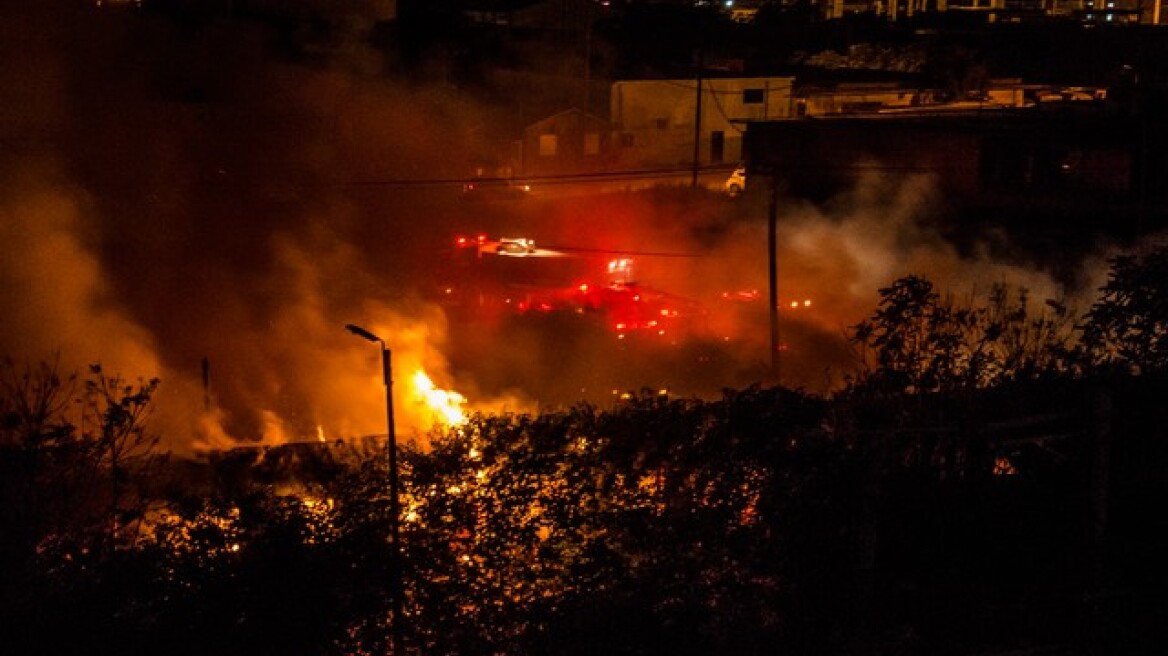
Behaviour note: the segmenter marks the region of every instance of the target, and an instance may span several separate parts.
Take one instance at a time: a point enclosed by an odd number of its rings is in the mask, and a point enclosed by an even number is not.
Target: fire
[[[467,400],[463,395],[451,390],[445,390],[437,388],[429,377],[423,370],[419,369],[415,373],[412,380],[415,393],[431,411],[436,419],[448,425],[456,425],[465,423],[467,418],[463,408]]]

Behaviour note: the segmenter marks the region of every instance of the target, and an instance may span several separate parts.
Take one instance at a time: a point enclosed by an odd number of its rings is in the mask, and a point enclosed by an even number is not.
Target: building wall
[[[561,112],[530,125],[525,129],[521,147],[521,171],[528,176],[585,173],[603,170],[610,164],[612,152],[612,131],[607,121],[576,109]]]
[[[795,112],[798,117],[810,117],[869,112],[885,109],[906,108],[932,104],[936,101],[932,90],[918,90],[899,86],[879,85],[846,85],[828,89],[812,89],[799,93],[795,103]]]
[[[1028,18],[1075,16],[1091,22],[1108,23],[1124,23],[1163,24],[1162,0],[1048,0],[815,0],[824,18],[835,19],[849,14],[872,13],[893,21],[909,19],[919,14],[952,11],[983,14],[987,22],[1011,21]]]
[[[795,118],[838,116],[843,115],[916,110],[969,108],[970,104],[987,108],[1018,108],[1033,104],[1036,91],[1042,89],[1062,89],[1045,85],[1025,85],[1018,81],[991,82],[981,99],[964,99],[965,103],[949,101],[933,89],[919,89],[882,83],[866,84],[843,84],[828,88],[808,88],[797,91],[793,102]],[[1089,94],[1083,98],[1095,98]]]
[[[548,0],[510,11],[509,24],[514,27],[583,33],[594,19],[606,13],[591,0]]]
[[[694,158],[694,142],[699,103],[697,79],[619,81],[613,84],[610,99],[612,122],[621,163],[627,166],[665,166],[692,165]],[[791,93],[794,77],[772,77],[767,78],[706,78],[701,80],[700,109],[700,133],[698,137],[698,161],[702,166],[742,161],[742,140],[746,121],[792,118]]]
[[[1032,215],[1104,217],[1107,212],[1128,212],[1151,196],[1151,186],[1138,184],[1141,134],[1139,126],[1121,118],[1091,111],[1002,110],[966,114],[887,118],[878,116],[750,124],[747,147],[749,174],[776,175],[788,191],[796,196],[822,200],[853,188],[866,174],[907,181],[911,177],[929,180],[946,204],[954,209],[993,208]],[[1154,165],[1146,171],[1149,180],[1160,179]]]

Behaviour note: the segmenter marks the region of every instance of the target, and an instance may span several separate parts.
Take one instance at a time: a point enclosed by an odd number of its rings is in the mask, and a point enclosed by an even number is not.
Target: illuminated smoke
[[[342,330],[347,322],[358,322],[384,335],[404,373],[421,368],[448,382],[452,377],[441,351],[446,336],[444,315],[414,293],[410,272],[431,261],[427,189],[414,194],[391,183],[397,180],[450,178],[463,169],[459,152],[476,150],[466,128],[483,122],[461,97],[441,89],[390,86],[378,74],[380,55],[343,42],[323,55],[329,66],[284,63],[270,52],[273,34],[244,20],[186,26],[147,14],[107,12],[52,1],[6,15],[0,47],[0,82],[8,92],[0,110],[0,215],[3,240],[0,354],[32,361],[60,356],[62,370],[80,370],[93,361],[128,379],[160,377],[155,427],[170,448],[186,451],[237,445],[385,433],[385,399],[377,350]],[[411,402],[407,375],[395,387],[398,431],[407,440],[423,435],[433,419]]]
[[[436,417],[413,398],[414,372],[426,372],[438,390],[457,390],[468,399],[464,411],[520,412],[586,397],[594,401],[630,387],[672,388],[679,379],[706,393],[758,379],[759,364],[766,364],[766,203],[683,190],[597,196],[585,202],[553,203],[534,197],[519,204],[472,206],[459,200],[456,187],[402,184],[410,180],[452,180],[464,175],[494,110],[472,106],[454,89],[388,83],[380,55],[352,41],[330,45],[292,43],[274,55],[277,34],[241,19],[182,25],[147,14],[96,13],[82,3],[48,1],[10,12],[0,24],[0,88],[7,90],[0,109],[0,234],[4,245],[0,261],[0,355],[36,360],[60,355],[63,369],[97,362],[129,379],[160,377],[156,430],[178,451],[385,433],[385,397],[378,348],[344,331],[352,322],[386,338],[393,355],[398,432],[404,440],[422,439]],[[820,388],[825,370],[847,367],[841,332],[873,311],[877,289],[909,273],[929,275],[943,288],[1008,282],[1029,288],[1035,299],[1060,295],[1060,285],[1032,267],[961,254],[925,226],[935,197],[928,178],[888,180],[875,174],[829,205],[817,208],[784,198],[780,221],[780,300],[814,300],[808,311],[783,310],[784,381]],[[459,325],[424,293],[453,235],[481,231],[585,250],[636,253],[639,282],[704,303],[712,312],[700,328],[711,341],[731,335],[734,361],[718,369],[681,354],[689,369],[658,363],[603,330],[583,330],[563,317],[511,325]],[[762,302],[721,306],[723,291],[759,290]]]
[[[985,294],[997,283],[1027,290],[1037,312],[1045,299],[1066,300],[1072,308],[1085,309],[1102,278],[1109,246],[1099,245],[1097,252],[1081,254],[1080,278],[1069,285],[1030,260],[990,256],[988,241],[960,249],[939,234],[934,221],[944,204],[930,175],[882,175],[877,164],[856,185],[819,207],[792,197],[779,198],[778,248],[781,360],[783,383],[825,392],[839,385],[855,364],[846,346],[845,331],[875,312],[879,289],[906,275],[925,275],[958,302]],[[570,210],[556,221],[562,232],[554,237],[537,236],[537,241],[552,239],[594,248],[670,254],[638,258],[639,280],[700,301],[710,309],[710,318],[702,325],[708,339],[728,335],[745,344],[735,354],[756,364],[755,377],[768,360],[767,209],[765,196],[758,193],[730,201],[715,194],[683,191],[668,198],[650,193],[631,198],[617,195]],[[727,381],[741,384],[750,378]]]
[[[78,358],[78,353],[99,354],[112,371],[134,372],[147,379],[160,371],[150,334],[119,312],[108,281],[102,273],[100,262],[87,250],[80,235],[85,232],[83,209],[62,189],[42,186],[43,178],[20,176],[0,200],[0,243],[4,244],[0,259],[0,312],[5,318],[0,324],[0,342],[12,357],[39,353],[42,360],[59,362],[62,371],[80,370],[90,362]]]

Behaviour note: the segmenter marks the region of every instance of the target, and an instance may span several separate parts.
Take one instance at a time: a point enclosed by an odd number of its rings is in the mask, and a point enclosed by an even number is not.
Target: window
[[[584,155],[589,156],[599,155],[600,151],[600,135],[596,132],[589,132],[584,134]]]
[[[539,155],[543,157],[554,157],[557,153],[557,135],[553,134],[543,134],[539,136]]]
[[[659,118],[655,120],[655,125],[657,129],[662,130],[667,129],[668,125],[668,118]]]
[[[743,89],[743,104],[760,104],[764,102],[765,97],[765,93],[763,89],[752,88],[752,89]]]
[[[620,145],[625,148],[629,148],[633,147],[635,142],[633,133],[620,133]]]

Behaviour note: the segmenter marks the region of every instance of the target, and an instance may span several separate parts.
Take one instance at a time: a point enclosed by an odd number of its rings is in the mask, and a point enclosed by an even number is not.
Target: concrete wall
[[[609,165],[612,155],[612,131],[607,121],[577,109],[572,109],[552,115],[525,128],[522,146],[522,169],[525,175],[544,175],[585,173],[603,170]]]
[[[611,117],[622,164],[629,166],[670,166],[693,164],[695,129],[699,104],[698,81],[694,79],[619,81],[613,84],[610,99]],[[745,131],[745,121],[786,119],[792,117],[791,92],[794,78],[786,77],[765,78],[705,78],[701,80],[700,107],[699,162],[702,166],[736,162],[742,159],[742,137]]]

